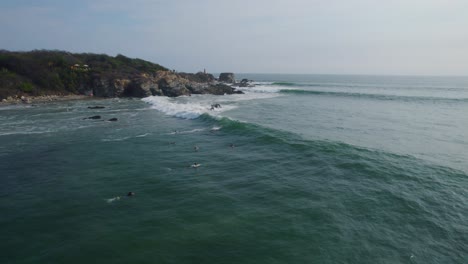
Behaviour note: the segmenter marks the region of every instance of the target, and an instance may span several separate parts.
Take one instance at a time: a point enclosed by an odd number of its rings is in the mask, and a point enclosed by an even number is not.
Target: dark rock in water
[[[207,88],[205,89],[204,93],[212,94],[216,95],[220,95],[238,93],[243,93],[240,91],[235,91],[235,88],[231,87],[231,86],[219,83],[220,84],[211,85]]]
[[[235,77],[234,73],[221,73],[218,80],[221,82],[230,83],[235,83]]]
[[[214,104],[212,104],[210,110],[213,110],[217,108],[222,108],[220,104],[218,103]]]
[[[255,85],[250,83],[253,81],[246,79],[242,79],[240,83],[237,83],[233,86],[242,87],[255,87]]]
[[[101,116],[100,115],[97,115],[89,117],[83,119],[83,120],[88,119],[101,119]]]
[[[118,118],[112,118],[107,121],[118,121]]]
[[[88,109],[102,109],[106,107],[103,106],[88,106]]]

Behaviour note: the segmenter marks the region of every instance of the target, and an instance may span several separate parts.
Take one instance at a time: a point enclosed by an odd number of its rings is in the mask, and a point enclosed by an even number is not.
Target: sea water
[[[0,107],[0,259],[1,263],[371,263],[466,263],[468,259],[468,78],[456,77],[341,76],[333,75],[267,75],[245,74],[237,77],[252,79],[257,86],[242,89],[246,94],[221,96],[205,95],[173,98],[159,97],[58,102],[36,105]],[[213,103],[219,103],[222,107],[210,110]],[[99,114],[101,119],[84,119]],[[88,109],[97,105],[106,107],[102,109]],[[136,196],[126,197],[127,192],[134,192]],[[190,167],[194,163],[202,164],[197,168]],[[107,121],[115,117],[117,122]]]

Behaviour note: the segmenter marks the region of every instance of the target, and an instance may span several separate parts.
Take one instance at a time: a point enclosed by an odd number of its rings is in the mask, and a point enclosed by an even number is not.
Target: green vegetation
[[[9,96],[24,93],[29,93],[34,95],[45,94],[73,94],[82,93],[86,90],[92,90],[93,80],[98,76],[131,76],[146,73],[150,74],[160,70],[169,70],[160,65],[139,59],[132,59],[119,54],[115,57],[110,56],[103,54],[97,54],[87,53],[75,54],[63,51],[36,50],[28,52],[11,52],[0,49],[0,100]]]
[[[33,85],[31,83],[27,82],[24,82],[20,84],[19,87],[20,90],[26,93],[31,93],[33,90]]]

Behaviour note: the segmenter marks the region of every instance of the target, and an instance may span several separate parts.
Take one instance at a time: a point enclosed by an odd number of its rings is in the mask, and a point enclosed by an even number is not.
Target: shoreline
[[[84,95],[44,95],[42,96],[32,96],[10,97],[1,101],[0,102],[0,106],[20,105],[24,105],[41,104],[52,102],[81,100],[102,99],[101,97],[96,97]]]

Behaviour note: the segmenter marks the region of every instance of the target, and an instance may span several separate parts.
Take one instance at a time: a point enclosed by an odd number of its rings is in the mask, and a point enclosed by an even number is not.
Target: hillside
[[[9,96],[25,94],[30,95],[63,94],[82,94],[89,93],[93,90],[94,86],[93,82],[98,78],[113,76],[118,76],[128,78],[145,74],[149,74],[159,71],[167,71],[168,69],[160,65],[139,59],[133,59],[120,55],[113,57],[102,54],[95,54],[87,53],[75,54],[63,51],[58,51],[38,50],[27,52],[11,52],[3,50],[0,53],[0,100]]]

